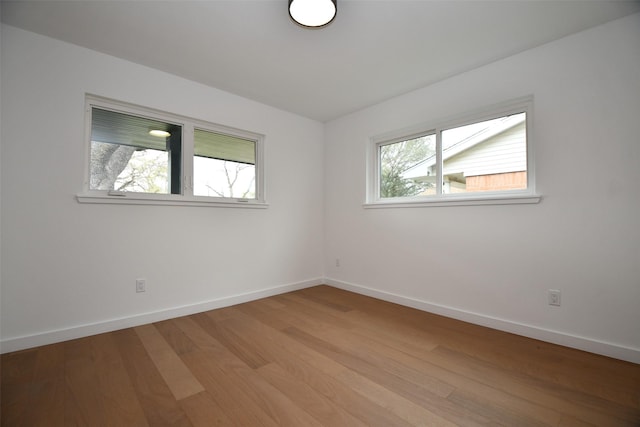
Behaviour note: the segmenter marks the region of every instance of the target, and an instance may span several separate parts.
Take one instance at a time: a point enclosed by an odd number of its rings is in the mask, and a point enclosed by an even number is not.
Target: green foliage
[[[417,195],[423,192],[434,185],[432,184],[403,178],[404,172],[433,155],[435,152],[432,141],[432,136],[427,136],[385,145],[380,147],[380,198],[405,197],[409,197]]]

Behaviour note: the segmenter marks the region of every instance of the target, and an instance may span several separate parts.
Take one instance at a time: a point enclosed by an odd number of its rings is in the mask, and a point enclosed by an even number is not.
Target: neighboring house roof
[[[518,125],[523,124],[525,120],[525,114],[521,113],[472,125],[452,129],[443,131],[443,144],[446,148],[443,151],[443,162],[451,160],[456,156],[461,156],[472,149],[476,151],[481,148],[481,144],[487,143],[491,141],[496,141],[498,136],[503,135]],[[403,178],[408,179],[416,179],[435,175],[436,156],[434,155],[408,169],[402,174]],[[526,151],[526,143],[523,147]]]

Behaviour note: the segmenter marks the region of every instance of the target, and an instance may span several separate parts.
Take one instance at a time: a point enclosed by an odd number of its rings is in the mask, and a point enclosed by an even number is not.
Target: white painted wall
[[[323,274],[323,124],[158,71],[18,29],[2,25],[2,214],[2,337],[4,351],[131,324],[223,304],[319,282]],[[229,126],[265,134],[266,177],[268,209],[153,206],[91,205],[77,203],[74,196],[81,191],[85,168],[84,113],[84,93],[91,93]],[[135,294],[135,278],[147,278],[147,293]]]
[[[2,226],[1,228],[2,220],[2,170],[2,138],[3,134],[2,129],[2,109],[0,105],[0,242],[2,241]],[[2,342],[1,338],[2,322],[2,291],[1,293],[2,285],[2,244],[0,243],[0,355],[2,352]],[[2,81],[2,31],[0,31],[0,82]],[[1,102],[2,96],[2,86],[0,83],[0,100]],[[0,6],[0,19],[3,12],[1,12],[2,8]]]
[[[640,15],[634,15],[497,62],[323,125],[224,92],[102,54],[3,25],[1,39],[2,145],[0,171],[2,250],[1,279],[1,335],[3,352],[180,314],[321,282],[322,275],[332,284],[471,321],[640,362],[640,218],[638,118],[640,114]],[[82,205],[73,198],[82,188],[84,160],[84,96],[86,92],[266,134],[267,194],[270,207],[266,210],[156,206]],[[539,205],[480,206],[398,209],[364,209],[366,149],[370,136],[448,117],[531,93],[535,96],[533,131],[536,158],[537,188],[544,198]],[[546,304],[546,289],[562,289],[563,306],[555,309]],[[133,288],[137,277],[148,279],[148,292],[136,295]]]
[[[640,15],[636,14],[528,51],[457,76],[328,123],[325,138],[325,272],[331,284],[499,328],[640,362],[640,128]],[[366,152],[370,137],[426,122],[432,122],[530,94],[535,97],[532,140],[535,150],[537,191],[544,197],[540,204],[529,205],[364,209]],[[547,304],[547,289],[562,290],[562,307],[552,307]]]

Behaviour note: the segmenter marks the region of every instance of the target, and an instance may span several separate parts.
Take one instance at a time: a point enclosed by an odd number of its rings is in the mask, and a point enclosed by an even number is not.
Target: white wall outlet
[[[559,290],[555,290],[551,289],[549,290],[548,291],[548,304],[554,306],[560,306],[561,304],[561,291]]]
[[[340,260],[341,259],[337,258],[335,260],[335,265],[336,267],[340,267]]]
[[[144,279],[137,279],[136,282],[136,292],[138,293],[145,292],[146,290],[146,280]]]

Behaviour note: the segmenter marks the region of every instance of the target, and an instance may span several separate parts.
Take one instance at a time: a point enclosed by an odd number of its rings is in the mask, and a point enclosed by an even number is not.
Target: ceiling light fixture
[[[333,21],[337,13],[337,0],[289,0],[289,13],[291,18],[299,25],[309,28],[318,28],[326,26]]]
[[[170,133],[164,130],[156,129],[151,129],[150,131],[149,129],[149,134],[156,137],[165,137],[165,138],[170,136]]]

